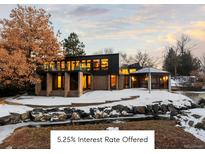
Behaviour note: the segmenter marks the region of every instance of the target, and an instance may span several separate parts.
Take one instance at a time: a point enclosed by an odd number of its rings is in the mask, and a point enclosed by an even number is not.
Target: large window
[[[50,69],[53,70],[55,69],[55,62],[50,62]]]
[[[44,62],[43,67],[43,68],[46,72],[48,69],[48,62]]]
[[[99,70],[100,70],[100,59],[94,59],[93,62],[93,69],[94,71]]]
[[[71,70],[74,70],[75,68],[75,61],[72,61],[71,64]]]
[[[62,74],[56,74],[54,75],[53,76],[53,90],[65,89],[64,88],[64,75]]]
[[[110,85],[111,90],[112,89],[116,89],[117,81],[117,76],[115,75],[111,75],[111,79],[110,82],[111,80]]]
[[[61,65],[60,62],[57,62],[57,70],[60,70],[61,69]]]
[[[129,72],[127,68],[123,68],[121,69],[120,70],[120,74],[127,75],[129,74]]]
[[[101,59],[101,69],[104,70],[108,70],[108,59]]]
[[[81,67],[84,71],[86,68],[86,60],[82,60],[81,63]]]
[[[64,70],[65,68],[65,61],[62,61],[61,64],[61,70]]]
[[[87,60],[87,71],[90,71],[91,69],[91,60]]]
[[[70,71],[70,61],[67,61],[67,70]]]
[[[62,88],[62,79],[61,75],[58,75],[57,82],[57,88],[60,89]]]

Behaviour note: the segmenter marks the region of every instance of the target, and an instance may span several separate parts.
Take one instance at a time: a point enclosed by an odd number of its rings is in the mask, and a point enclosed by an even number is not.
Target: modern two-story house
[[[54,61],[49,63],[45,63],[42,68],[40,66],[37,72],[42,82],[35,85],[35,91],[36,95],[55,96],[61,96],[68,97],[81,96],[85,92],[89,90],[112,90],[128,88],[135,87],[139,87],[136,84],[136,77],[131,74],[137,71],[142,68],[137,64],[133,64],[126,67],[120,67],[120,58],[118,53],[116,54],[89,55],[84,56],[70,57],[66,57],[60,61]]]

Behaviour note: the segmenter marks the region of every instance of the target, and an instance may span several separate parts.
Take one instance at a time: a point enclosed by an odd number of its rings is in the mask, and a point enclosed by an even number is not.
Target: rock
[[[163,102],[161,101],[155,101],[151,103],[155,104],[161,104]]]
[[[102,111],[99,111],[99,110],[95,112],[95,117],[96,119],[105,118],[109,117],[108,114]]]
[[[197,119],[201,118],[201,116],[196,114],[192,114],[191,116]]]
[[[15,124],[20,122],[21,120],[20,114],[15,113],[11,113],[10,120],[9,124],[10,123],[11,124]]]
[[[161,108],[162,113],[164,113],[164,114],[168,112],[168,110],[167,105],[163,104],[162,104],[160,108]]]
[[[167,106],[169,111],[174,113],[178,113],[177,109],[175,108],[173,104],[168,104],[168,106]]]
[[[56,107],[54,108],[50,108],[44,109],[44,111],[49,112],[58,112],[59,110],[60,109]]]
[[[95,108],[90,108],[89,111],[90,111],[90,115],[95,116],[95,112],[99,109]]]
[[[159,106],[158,104],[154,104],[153,106],[152,104],[152,108],[154,112],[154,114],[158,114],[159,112],[160,107]]]
[[[104,108],[103,112],[107,113],[108,115],[114,110],[110,107],[106,107],[108,108]]]
[[[201,106],[200,105],[195,103],[191,103],[191,107],[189,108],[200,108]]]
[[[205,130],[205,123],[198,122],[194,127],[196,128]]]
[[[28,112],[21,114],[20,117],[22,121],[26,121],[30,120],[30,112],[28,110]]]
[[[86,111],[80,110],[79,109],[74,111],[79,114],[80,117],[84,119],[85,118],[89,117],[90,114],[85,112]]]
[[[146,107],[144,106],[133,106],[133,113],[136,114],[145,114],[146,112]]]
[[[67,116],[67,119],[70,119],[72,115],[73,111],[71,108],[64,108],[64,110],[63,110]]]
[[[130,112],[130,110],[127,106],[119,105],[115,105],[117,106],[112,106],[112,109],[117,111],[118,112],[127,111],[125,112]]]
[[[194,123],[194,121],[190,120],[188,123],[188,125],[192,127]]]
[[[51,116],[50,121],[65,121],[67,117],[67,116],[65,112],[55,112],[51,113]]]
[[[0,118],[0,125],[5,125],[10,123],[10,119],[11,115],[7,115],[9,116],[1,117]]]
[[[40,112],[36,112],[32,111],[31,114],[31,119],[36,122],[50,121],[51,117],[51,115],[47,113]]]
[[[80,115],[78,113],[74,112],[73,111],[71,118],[71,120],[79,120],[80,119]]]
[[[152,106],[151,105],[147,105],[146,107],[146,111],[144,111],[148,114],[153,114]]]
[[[204,108],[205,106],[205,99],[201,98],[203,99],[200,99],[198,104],[199,104],[201,108]]]

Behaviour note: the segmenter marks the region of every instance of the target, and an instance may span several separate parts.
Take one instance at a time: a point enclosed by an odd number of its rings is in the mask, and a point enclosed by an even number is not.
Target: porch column
[[[94,78],[92,74],[91,77],[91,90],[95,89],[94,88],[93,82]]]
[[[120,76],[116,75],[116,90],[120,89],[119,88],[119,77]]]
[[[168,78],[168,91],[171,92],[171,75],[169,75]]]
[[[52,91],[52,74],[51,73],[47,73],[47,88],[46,95],[49,96],[50,96],[50,95]]]
[[[67,72],[65,72],[65,83],[64,88],[65,86],[64,93],[64,97],[68,97],[70,90],[70,74]]]
[[[83,72],[80,72],[79,70],[78,75],[78,96],[81,96],[83,93]]]
[[[151,73],[149,73],[148,76],[148,89],[150,94],[151,92],[151,83],[152,85],[151,80],[152,80],[151,77]]]
[[[129,77],[129,88],[133,88],[131,86],[132,79],[130,75]]]
[[[37,79],[38,77],[40,81],[39,82],[35,84],[35,93],[36,95],[40,95],[41,89],[41,83],[40,76],[38,75],[36,75]]]
[[[107,87],[109,88],[106,89],[110,90],[110,75],[107,76],[107,82],[108,80],[107,85],[108,83]]]

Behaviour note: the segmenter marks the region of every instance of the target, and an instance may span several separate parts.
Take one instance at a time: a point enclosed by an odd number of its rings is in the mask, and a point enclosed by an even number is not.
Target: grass
[[[170,148],[178,149],[181,148],[205,148],[205,143],[195,137],[189,133],[186,132],[182,129],[175,126],[176,125],[175,121],[163,120],[148,120],[144,121],[138,121],[122,123],[115,124],[111,123],[101,124],[91,124],[81,125],[59,126],[46,127],[36,128],[27,127],[18,129],[0,145],[0,148],[6,148],[10,147],[14,148],[23,149],[27,148],[34,149],[49,149],[50,147],[50,131],[53,130],[104,130],[108,127],[119,127],[121,131],[122,130],[155,130],[155,148],[161,148],[159,149]]]

